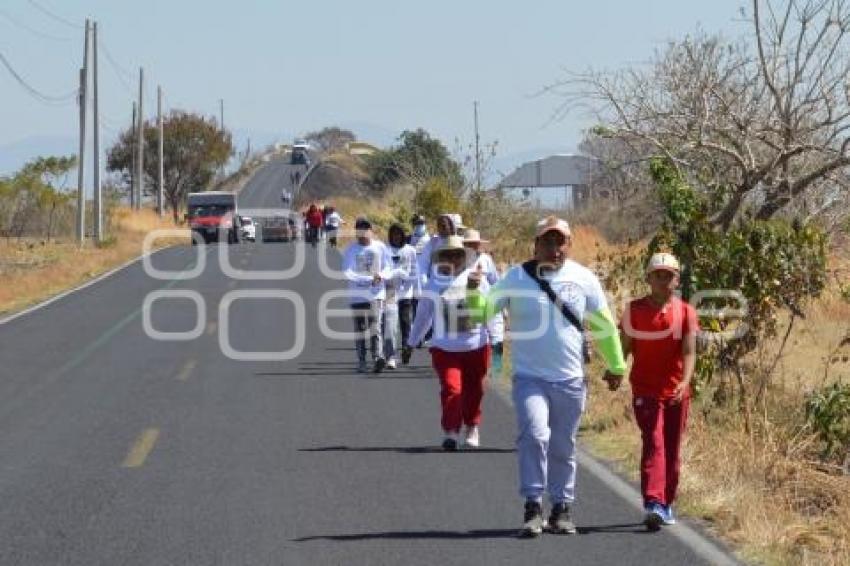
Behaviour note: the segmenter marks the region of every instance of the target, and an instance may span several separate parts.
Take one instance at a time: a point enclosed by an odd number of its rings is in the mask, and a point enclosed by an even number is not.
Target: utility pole
[[[94,144],[93,155],[93,190],[94,208],[93,212],[94,234],[95,241],[99,243],[103,240],[102,211],[102,190],[100,176],[100,144],[99,135],[100,131],[99,122],[98,83],[98,54],[97,21],[93,22],[92,35],[93,61],[93,112],[94,116],[93,127],[93,140]]]
[[[474,101],[474,117],[475,139],[475,156],[476,178],[476,190],[481,191],[481,163],[479,146],[480,138],[479,133],[478,110],[478,101]]]
[[[84,244],[85,234],[85,190],[84,185],[86,118],[89,44],[89,32],[90,28],[88,18],[85,22],[84,58],[83,65],[79,72],[80,87],[79,96],[80,118],[79,144],[78,161],[78,210],[76,226],[77,235],[77,239],[80,245]]]
[[[220,129],[223,134],[225,130],[224,125],[224,106],[223,99],[220,99]],[[223,178],[225,174],[225,164],[222,164],[220,168],[220,176]]]
[[[140,211],[143,192],[144,182],[144,124],[143,95],[144,75],[143,68],[140,68],[139,81],[138,115],[137,134],[137,151],[136,174],[136,181],[137,193],[135,203],[135,209]]]
[[[162,219],[164,215],[164,131],[162,111],[162,91],[161,86],[157,86],[157,103],[158,125],[159,132],[158,141],[158,194],[157,203],[159,215]]]
[[[132,105],[132,115],[130,132],[131,144],[130,190],[130,205],[131,209],[135,210],[136,182],[136,150],[135,146],[136,112],[136,102],[134,101]]]

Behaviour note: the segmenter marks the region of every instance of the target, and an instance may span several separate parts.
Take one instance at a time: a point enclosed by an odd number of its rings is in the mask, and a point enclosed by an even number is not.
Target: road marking
[[[186,381],[189,377],[192,372],[197,365],[197,360],[188,360],[184,365],[180,372],[177,374],[176,379],[180,381]]]
[[[159,430],[155,428],[150,428],[143,431],[130,450],[122,465],[125,468],[137,468],[143,465],[147,457],[152,450],[159,436]]]
[[[209,321],[206,326],[206,334],[208,335],[212,335],[216,332],[217,328],[217,323],[214,321]]]
[[[238,281],[236,280],[231,280],[228,285],[228,287],[232,289],[236,287],[238,283]]]

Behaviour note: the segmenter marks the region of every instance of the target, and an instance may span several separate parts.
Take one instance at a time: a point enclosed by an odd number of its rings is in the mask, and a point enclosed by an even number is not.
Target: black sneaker
[[[401,360],[403,365],[408,365],[410,361],[412,354],[412,349],[408,345],[402,348],[401,356]]]
[[[542,507],[539,502],[529,500],[525,502],[524,523],[518,535],[523,538],[534,538],[542,534],[544,525]]]
[[[442,443],[442,447],[444,451],[451,452],[457,451],[458,446],[457,435],[456,433],[446,433],[445,437]]]
[[[381,357],[382,358],[377,358],[374,363],[374,373],[381,373],[385,367],[386,365],[386,361],[385,359]]]
[[[569,504],[563,503],[558,503],[553,506],[548,521],[548,531],[555,534],[574,534],[577,532],[575,524],[571,520]]]

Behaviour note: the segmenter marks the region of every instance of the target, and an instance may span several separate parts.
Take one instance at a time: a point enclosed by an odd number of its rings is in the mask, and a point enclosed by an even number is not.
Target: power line
[[[15,18],[10,14],[0,9],[0,15],[1,15],[15,26],[25,30],[36,36],[53,41],[64,42],[72,41],[72,38],[56,36],[39,31],[20,21]]]
[[[49,17],[63,24],[71,27],[75,29],[84,29],[84,26],[74,23],[52,12],[46,8],[42,6],[34,0],[28,0],[30,4]]]
[[[18,72],[13,68],[11,64],[4,55],[0,52],[0,61],[7,69],[22,87],[35,98],[44,103],[56,105],[68,105],[68,101],[73,100],[79,95],[77,89],[65,95],[55,96],[45,94],[28,84]]]
[[[133,89],[126,77],[132,76],[129,72],[124,69],[112,56],[103,39],[102,34],[100,34],[99,41],[99,46],[102,50],[113,71],[124,87],[127,92],[132,96],[134,95]]]

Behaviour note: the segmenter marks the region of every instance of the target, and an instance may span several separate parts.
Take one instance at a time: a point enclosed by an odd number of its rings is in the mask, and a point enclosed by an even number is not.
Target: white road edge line
[[[103,274],[74,288],[64,291],[59,294],[25,309],[19,312],[0,319],[0,326],[4,325],[14,320],[43,308],[72,294],[87,288],[125,269],[147,257],[155,254],[167,249],[172,249],[173,246],[168,246],[151,252],[147,254],[142,254]]]
[[[712,565],[741,565],[732,555],[730,551],[724,549],[701,533],[684,523],[680,517],[675,526],[663,529],[664,532],[678,539],[691,549],[698,555]],[[586,451],[579,447],[577,451],[577,462],[590,473],[609,487],[612,491],[625,500],[628,506],[642,513],[641,494],[630,484],[611,470],[603,463],[592,456]],[[500,386],[489,379],[489,387],[504,401],[513,409],[513,402],[509,392],[504,385]]]

